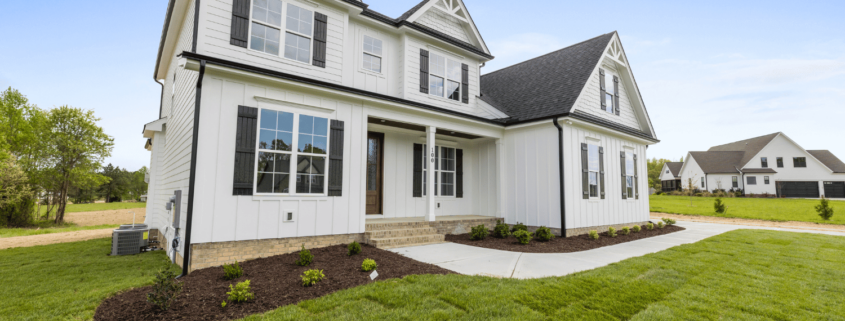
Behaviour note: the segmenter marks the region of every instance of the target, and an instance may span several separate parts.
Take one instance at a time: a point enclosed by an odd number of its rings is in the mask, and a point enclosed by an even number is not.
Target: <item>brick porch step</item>
[[[383,238],[369,239],[369,244],[381,249],[386,249],[400,247],[423,245],[440,243],[445,242],[445,235],[439,234],[430,234],[428,235],[421,235],[400,237],[388,238]]]
[[[365,230],[368,231],[395,230],[400,229],[410,229],[429,228],[430,224],[427,222],[403,222],[381,223],[367,223],[365,226]]]
[[[405,237],[425,235],[430,235],[437,234],[437,229],[432,227],[425,227],[421,228],[410,228],[402,229],[380,230],[369,231],[365,232],[365,237],[368,239],[379,239],[390,238]]]

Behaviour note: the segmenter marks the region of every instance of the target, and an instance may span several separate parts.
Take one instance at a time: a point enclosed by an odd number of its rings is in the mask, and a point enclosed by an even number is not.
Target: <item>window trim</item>
[[[609,90],[613,89],[614,83],[613,79],[614,75],[610,70],[603,66],[602,69],[604,69],[605,87],[605,96],[606,104],[604,112],[609,113],[615,116],[615,95],[618,94]],[[611,87],[607,86],[609,80]],[[608,94],[609,96],[609,101],[608,98]]]
[[[331,131],[330,126],[331,119],[324,114],[313,113],[284,108],[276,108],[258,107],[258,113],[256,131],[256,144],[254,165],[253,192],[253,196],[264,197],[328,197],[329,156],[329,152],[328,148],[331,142]],[[257,188],[258,182],[258,168],[259,156],[261,152],[265,152],[290,155],[291,159],[289,173],[289,193],[259,193]],[[293,121],[291,151],[281,151],[261,149],[260,144],[261,119],[262,113],[261,111],[266,109],[277,112],[289,113],[293,114]],[[326,154],[321,154],[298,152],[300,115],[310,116],[320,118],[325,118],[327,122],[326,145],[327,147]],[[325,158],[323,193],[296,193],[296,182],[299,175],[296,170],[297,159],[299,155],[304,156],[316,156]]]
[[[705,179],[703,176],[701,179],[701,188],[705,188]]]
[[[783,158],[784,157],[776,157],[776,164],[777,168],[782,168],[784,167]]]
[[[246,49],[250,51],[278,58],[297,63],[311,65],[313,64],[314,40],[314,32],[315,28],[314,23],[314,16],[316,11],[312,8],[306,8],[300,4],[289,1],[282,1],[281,22],[279,28],[263,22],[259,21],[253,19],[253,12],[254,4],[251,0],[250,4],[248,25],[249,25],[247,33],[248,37]],[[267,52],[256,50],[251,48],[252,30],[252,23],[254,22],[271,28],[278,29],[280,34],[279,45],[279,53],[275,55]],[[287,30],[286,24],[287,20],[288,3],[294,5],[301,9],[305,9],[311,12],[311,32],[312,36],[308,36],[292,31]],[[309,62],[307,63],[294,59],[284,57],[285,41],[284,37],[287,32],[310,39],[309,40]]]
[[[455,189],[457,177],[457,168],[453,171],[444,171],[439,168],[441,164],[442,148],[450,148],[454,150],[457,158],[457,150],[460,148],[453,146],[443,146],[435,144],[435,152],[436,158],[434,164],[436,164],[434,169],[435,173],[434,177],[437,183],[434,187],[435,194],[435,198],[442,199],[452,199],[456,198],[456,189]],[[422,159],[423,163],[421,185],[422,183],[422,197],[427,197],[427,173],[428,169],[427,165],[432,162],[428,159],[427,144],[423,143],[423,148]],[[442,176],[438,177],[443,172],[450,172],[454,174],[452,177],[453,195],[447,196],[442,195],[442,188],[440,188],[443,183]]]
[[[746,182],[744,182],[748,185],[757,185],[757,183],[756,176],[746,176]],[[753,183],[752,181],[753,178]]]
[[[626,148],[624,152],[625,152],[626,171],[625,175],[625,182],[624,182],[626,189],[626,199],[631,201],[636,200],[635,184],[634,179],[634,171],[628,172],[627,168],[627,164],[629,161],[632,163],[632,167],[636,167],[636,163],[633,158],[634,153],[633,150]],[[631,184],[628,186],[629,178]]]
[[[588,147],[587,154],[588,185],[588,196],[590,200],[601,200],[601,159],[602,155],[598,150],[603,146],[597,141],[588,139],[586,143]],[[597,170],[590,169],[590,146],[596,147],[597,161],[599,165]],[[589,183],[590,179],[590,175],[593,173],[597,174],[596,175],[596,193],[594,197],[591,189],[592,185]]]
[[[768,158],[766,157],[761,157],[761,168],[768,168]]]
[[[461,103],[461,98],[463,94],[462,79],[453,80],[448,77],[449,61],[450,59],[458,64],[459,69],[463,63],[463,59],[454,59],[448,54],[441,52],[436,52],[433,50],[429,50],[429,70],[428,68],[429,85],[428,96],[433,97],[441,98],[454,103]],[[443,96],[439,96],[433,93],[431,89],[431,77],[434,76],[443,78]],[[458,84],[457,100],[449,98],[448,91],[448,82],[451,80]],[[440,71],[442,74],[435,71],[433,67],[434,55],[444,58],[444,68]]]
[[[360,70],[382,76],[384,75],[385,65],[385,54],[386,50],[384,45],[385,41],[378,37],[373,36],[367,33],[364,33],[361,38],[361,54],[362,59],[359,68]],[[364,43],[367,37],[380,41],[382,45],[381,46],[382,52],[379,56],[374,53],[367,52],[364,48]],[[375,71],[364,67],[364,61],[363,59],[364,55],[369,55],[380,59],[380,71]]]
[[[738,176],[732,176],[732,188],[739,188],[738,180]]]
[[[807,166],[807,164],[806,157],[793,157],[793,168],[806,168]],[[798,165],[797,160],[799,159],[803,159],[803,166],[796,166]]]
[[[770,180],[769,176],[764,176],[764,185],[768,185],[770,184]]]

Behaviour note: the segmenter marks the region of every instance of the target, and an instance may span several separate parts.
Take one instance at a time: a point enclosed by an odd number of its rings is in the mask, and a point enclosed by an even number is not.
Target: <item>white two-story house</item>
[[[684,189],[688,188],[689,182],[693,181],[693,187],[702,190],[741,190],[747,195],[769,195],[773,197],[808,198],[818,198],[822,196],[829,198],[845,198],[845,164],[828,150],[806,150],[783,133],[779,132],[771,134],[712,147],[707,151],[689,152],[679,171],[680,183]],[[665,185],[669,179],[668,175],[661,178]]]
[[[463,231],[466,224],[482,222],[491,226],[498,219],[510,224],[523,223],[531,227],[548,226],[559,234],[574,235],[591,229],[640,223],[649,220],[646,169],[646,147],[658,142],[617,32],[612,32],[482,76],[484,64],[494,58],[462,0],[424,0],[396,19],[386,16],[355,0],[170,0],[153,78],[163,85],[159,118],[143,126],[151,161],[146,221],[178,262],[187,271],[237,260],[293,251],[301,247],[344,243],[355,240],[372,244],[399,244],[387,234],[368,234],[368,226],[381,222],[414,222]],[[416,243],[438,241],[437,236],[415,237]]]

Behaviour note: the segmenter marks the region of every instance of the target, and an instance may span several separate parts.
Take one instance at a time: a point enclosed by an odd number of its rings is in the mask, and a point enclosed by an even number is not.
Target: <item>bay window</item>
[[[261,109],[259,118],[258,153],[256,171],[255,188],[256,194],[324,194],[326,185],[328,133],[328,119],[306,115],[266,109]]]
[[[462,74],[461,63],[459,62],[431,52],[429,62],[429,94],[440,97],[443,97],[460,102],[461,96],[460,92],[461,88],[461,80]]]

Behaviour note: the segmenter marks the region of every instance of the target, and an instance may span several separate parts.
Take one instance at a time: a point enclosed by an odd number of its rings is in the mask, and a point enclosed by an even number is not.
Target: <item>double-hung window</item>
[[[460,83],[462,75],[461,64],[462,63],[431,52],[429,62],[429,94],[436,96],[443,97],[460,102],[461,96],[461,87]]]
[[[599,146],[588,144],[588,160],[589,182],[589,197],[600,197],[599,193],[600,189],[599,185],[600,183],[599,177],[600,171],[600,159]]]
[[[804,157],[793,157],[793,163],[795,168],[805,168],[806,166],[806,158]]]
[[[747,179],[747,184],[750,185],[756,185],[757,183],[756,176],[748,176]]]
[[[769,176],[764,176],[764,183],[765,185],[769,185],[770,183]]]
[[[778,157],[776,159],[778,169],[779,168],[784,168],[783,157]]]
[[[445,196],[449,197],[455,195],[456,159],[456,149],[447,147],[436,146],[435,149],[434,161],[435,169],[434,196]],[[427,156],[428,152],[422,154],[423,172],[422,187],[423,195],[427,195],[427,164],[430,162]],[[427,145],[423,144],[423,150],[427,151]]]
[[[252,17],[250,39],[250,47],[251,49],[275,55],[279,54],[280,31],[282,16],[282,2],[279,0],[254,0],[252,8]]]
[[[311,53],[311,44],[312,32],[313,12],[309,10],[304,9],[292,4],[287,4],[284,57],[306,63],[310,63]]]
[[[768,164],[767,157],[761,157],[761,167],[764,168],[768,168]]]
[[[626,170],[626,186],[627,198],[631,199],[635,198],[634,191],[634,175],[635,169],[634,162],[633,153],[627,151],[625,156]]]
[[[705,188],[705,178],[702,177],[701,180],[701,187],[704,188]]]
[[[324,194],[326,185],[328,133],[328,119],[306,115],[266,109],[261,109],[258,142],[258,156],[256,174],[256,194]]]
[[[614,93],[615,88],[614,81],[613,82],[614,77],[608,72],[604,77],[605,83],[605,103],[606,101],[605,111],[611,113],[615,113],[614,108],[614,104],[615,102],[614,97],[615,91]]]
[[[738,177],[736,176],[732,176],[732,188],[738,188]]]
[[[370,71],[381,73],[382,67],[382,41],[366,35],[364,36],[363,51],[363,68]]]

